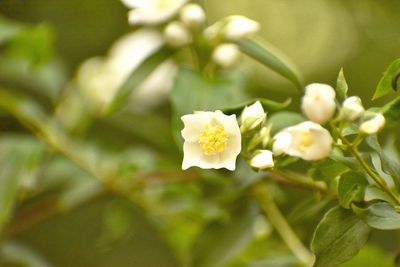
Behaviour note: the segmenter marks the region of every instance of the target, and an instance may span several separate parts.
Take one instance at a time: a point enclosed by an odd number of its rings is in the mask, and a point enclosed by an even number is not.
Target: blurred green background
[[[362,96],[367,106],[384,69],[400,55],[400,2],[396,0],[334,0],[330,1],[312,0],[203,0],[211,22],[229,14],[241,14],[260,22],[262,27],[260,35],[285,53],[299,68],[307,83],[315,82],[334,83],[340,68],[344,67],[351,94]],[[1,248],[5,259],[0,260],[0,266],[22,266],[109,267],[118,266],[161,267],[178,266],[178,259],[159,235],[165,235],[170,239],[175,239],[175,243],[186,242],[185,236],[195,232],[189,221],[182,222],[171,222],[188,228],[169,233],[161,233],[152,226],[162,223],[150,218],[131,203],[118,197],[106,195],[95,199],[67,213],[53,217],[25,231],[23,225],[16,229],[16,236]],[[0,13],[5,17],[34,24],[45,22],[54,28],[56,52],[59,62],[67,71],[68,79],[74,75],[76,67],[87,58],[105,54],[115,39],[132,30],[127,23],[127,10],[118,0],[0,0]],[[357,258],[343,266],[383,267],[392,266],[386,253],[396,250],[389,247],[385,252],[373,245],[368,245]],[[257,78],[262,86],[269,89],[267,95],[279,96],[293,94],[292,86],[276,75],[259,67]],[[179,198],[185,199],[186,207],[176,206],[170,208],[176,210],[202,209],[195,202],[208,195],[189,184],[184,189],[172,186],[164,190],[171,195],[185,194]],[[281,254],[276,256],[274,262],[266,261],[251,266],[283,266],[292,260],[283,248]],[[376,243],[384,245],[388,238],[395,236],[390,244],[397,247],[399,234],[395,232],[376,236]],[[81,178],[86,175],[68,165],[64,174],[58,176],[68,175]],[[1,125],[5,130],[16,129],[15,123]],[[209,217],[215,216],[212,205],[206,209]],[[137,158],[141,151],[133,151],[131,155]],[[29,264],[23,262],[22,258],[29,258]],[[53,200],[50,192],[47,202]],[[196,216],[197,210],[193,210],[191,216]],[[212,186],[220,187],[219,181]],[[153,160],[152,154],[146,156]],[[42,255],[48,262],[41,260]],[[30,140],[24,140],[31,145]],[[149,195],[157,193],[150,191]],[[246,266],[238,264],[233,266]]]

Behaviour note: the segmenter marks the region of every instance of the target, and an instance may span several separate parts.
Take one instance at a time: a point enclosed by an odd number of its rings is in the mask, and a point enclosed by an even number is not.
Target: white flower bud
[[[243,16],[234,15],[236,16],[231,16],[227,18],[227,22],[224,28],[224,37],[228,40],[234,41],[242,39],[247,37],[259,31],[260,27],[259,23]]]
[[[200,5],[192,3],[186,5],[181,9],[180,16],[181,21],[188,27],[194,29],[196,29],[205,24],[206,19],[206,15],[203,9]]]
[[[213,52],[212,57],[213,61],[217,64],[222,67],[227,68],[234,66],[237,61],[238,61],[240,54],[239,48],[234,44],[222,44],[218,46],[217,46]]]
[[[361,116],[364,112],[364,108],[362,105],[361,99],[360,98],[356,96],[352,96],[345,99],[342,106],[340,113],[341,118],[345,119],[346,120],[353,121],[361,117]]]
[[[376,114],[373,118],[363,122],[360,127],[360,131],[361,133],[369,135],[377,133],[380,130],[384,127],[385,123],[385,118],[382,114],[378,113],[376,113]]]
[[[274,167],[274,163],[273,159],[272,152],[268,150],[258,150],[255,155],[254,155],[250,161],[250,165],[255,168],[260,169],[266,169]]]
[[[335,98],[335,91],[330,85],[324,84],[315,83],[308,85],[305,89],[305,94],[302,100],[302,109],[304,114],[312,121],[322,124],[326,122],[332,118],[334,114],[336,109]]]
[[[242,132],[244,132],[252,130],[264,123],[266,116],[263,107],[259,101],[256,101],[255,103],[247,107],[247,105],[244,109],[241,115],[241,128]]]
[[[191,34],[183,24],[183,23],[176,21],[169,23],[166,27],[164,31],[164,35],[167,43],[172,46],[174,47],[178,47],[186,45],[190,43],[191,41]]]

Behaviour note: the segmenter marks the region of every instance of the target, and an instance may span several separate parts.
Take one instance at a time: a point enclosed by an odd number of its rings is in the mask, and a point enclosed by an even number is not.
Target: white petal
[[[212,112],[199,112],[201,113],[190,114],[182,116],[181,119],[182,120],[184,124],[184,128],[181,132],[182,136],[185,140],[185,141],[192,142],[197,142],[200,134],[205,129],[205,125],[210,124],[212,120],[214,117],[214,113]]]
[[[198,143],[186,142],[185,142],[183,147],[184,155],[184,156],[182,164],[182,169],[185,170],[189,168],[189,167],[196,166],[204,169],[217,168],[218,168],[220,160],[218,155],[210,155],[208,156],[204,154],[202,149]]]
[[[130,8],[141,8],[145,7],[149,5],[149,0],[121,0],[124,5]]]
[[[286,130],[284,130],[282,131],[276,135],[274,137],[275,140],[273,146],[273,154],[278,156],[279,155],[286,153],[287,153],[291,145],[292,141],[292,137],[291,133]]]

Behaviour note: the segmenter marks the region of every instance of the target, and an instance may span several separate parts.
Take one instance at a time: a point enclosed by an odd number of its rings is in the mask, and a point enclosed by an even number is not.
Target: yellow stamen
[[[303,134],[302,135],[300,141],[300,150],[305,151],[309,146],[313,144],[313,140],[311,134],[307,132]]]
[[[228,136],[224,129],[224,127],[220,125],[215,126],[211,127],[209,125],[205,125],[204,129],[205,130],[200,133],[199,141],[198,142],[203,151],[204,155],[215,155],[215,154],[223,152],[225,150],[226,144],[228,140]]]

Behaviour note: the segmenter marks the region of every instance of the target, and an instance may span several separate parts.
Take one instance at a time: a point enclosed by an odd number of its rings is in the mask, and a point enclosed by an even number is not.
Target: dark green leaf
[[[214,223],[210,225],[200,234],[194,245],[193,252],[193,267],[211,267],[224,266],[228,263],[244,249],[249,243],[253,237],[252,228],[251,226],[257,213],[254,203],[247,198],[244,202],[242,198],[241,200],[235,203],[236,208],[232,211],[232,216],[229,221],[223,223],[221,222]]]
[[[317,227],[313,237],[311,247],[316,256],[314,267],[334,267],[354,257],[367,241],[370,233],[370,228],[356,215],[351,210],[347,210],[339,206],[337,206],[328,211]]]
[[[341,205],[346,209],[350,208],[351,203],[356,202],[362,201],[364,198],[365,187],[369,184],[368,183],[364,175],[362,173],[352,172],[354,171],[343,174],[340,178],[338,185],[338,198]]]
[[[140,66],[134,70],[120,88],[114,97],[112,103],[110,104],[108,112],[113,112],[117,110],[124,105],[130,95],[134,89],[138,87],[160,64],[172,55],[172,51],[168,47],[164,46],[144,60]]]
[[[400,229],[400,214],[389,204],[385,202],[381,202],[379,203],[375,203],[371,205],[366,208],[362,208],[352,204],[353,211],[368,225],[373,228],[384,230],[389,230]]]
[[[303,82],[295,66],[288,60],[278,51],[269,44],[268,45],[262,45],[256,41],[249,39],[245,39],[237,42],[242,52],[266,66],[289,80],[301,91],[303,88]]]
[[[344,100],[346,97],[347,99],[348,87],[343,71],[343,68],[341,68],[341,69],[338,76],[336,86],[336,91],[338,95],[338,97],[342,100]]]
[[[233,114],[240,115],[242,111],[245,107],[250,105],[257,101],[260,101],[265,111],[275,111],[283,109],[289,106],[291,102],[291,98],[289,98],[283,102],[278,102],[271,100],[262,98],[258,98],[256,99],[250,100],[235,106],[223,107],[220,109],[226,114]]]
[[[316,166],[316,170],[314,173],[314,177],[317,179],[323,179],[326,181],[330,181],[337,177],[350,170],[351,169],[344,164],[340,162],[331,159],[327,159],[322,162]]]
[[[179,145],[182,141],[180,134],[180,130],[182,129],[183,125],[180,119],[182,115],[193,113],[195,111],[214,111],[220,109],[225,106],[237,105],[247,100],[247,98],[243,91],[243,81],[237,74],[233,75],[219,76],[213,79],[207,79],[197,72],[188,69],[182,68],[179,72],[173,89],[171,93],[171,100],[174,114],[172,124],[173,124],[174,136]]]
[[[282,111],[273,114],[269,116],[268,121],[272,126],[271,133],[274,134],[282,130],[283,129],[288,127],[299,123],[305,121],[304,117],[300,114],[295,112],[286,111]]]
[[[396,88],[393,87],[393,83],[398,81],[394,81],[399,73],[400,69],[400,59],[397,59],[390,65],[379,82],[372,100],[377,99],[388,94],[398,89]]]

